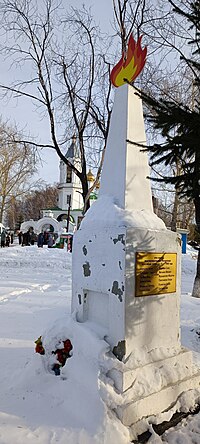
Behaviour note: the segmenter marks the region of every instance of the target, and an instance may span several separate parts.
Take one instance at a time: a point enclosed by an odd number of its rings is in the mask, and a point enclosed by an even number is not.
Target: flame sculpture
[[[135,41],[131,34],[128,43],[128,48],[127,53],[123,52],[122,57],[112,70],[110,77],[112,83],[116,88],[128,82],[133,82],[140,73],[144,66],[146,61],[147,47],[143,49],[141,47],[141,42],[142,36],[140,36],[137,43]]]

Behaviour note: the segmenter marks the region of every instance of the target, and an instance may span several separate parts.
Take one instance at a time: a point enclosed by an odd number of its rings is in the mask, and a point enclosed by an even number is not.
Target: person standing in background
[[[6,238],[6,246],[9,247],[10,243],[10,237],[9,233],[7,233]]]
[[[6,235],[5,231],[3,230],[1,234],[1,247],[5,247]]]
[[[42,231],[40,234],[39,232],[38,239],[37,243],[38,247],[43,247],[44,241],[44,237]]]

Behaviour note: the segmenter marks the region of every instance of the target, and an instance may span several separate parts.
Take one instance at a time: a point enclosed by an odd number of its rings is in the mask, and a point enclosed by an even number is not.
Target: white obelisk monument
[[[165,224],[153,213],[149,174],[148,157],[137,144],[146,144],[142,105],[142,101],[132,86],[124,85],[116,90],[110,128],[102,174],[99,197],[87,213],[74,237],[72,311],[76,313],[77,321],[102,332],[103,336],[108,343],[113,354],[113,366],[107,374],[113,380],[116,391],[122,394],[123,404],[115,410],[124,424],[130,427],[140,423],[141,419],[160,413],[168,409],[174,404],[181,393],[195,387],[199,387],[200,376],[194,367],[191,352],[181,347],[179,310],[180,302],[180,269],[181,243],[179,235],[166,229]]]

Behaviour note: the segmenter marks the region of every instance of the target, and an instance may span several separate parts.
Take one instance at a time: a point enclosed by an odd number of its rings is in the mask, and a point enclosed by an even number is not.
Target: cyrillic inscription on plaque
[[[176,290],[176,269],[177,257],[176,253],[158,253],[140,252],[136,252],[136,297],[143,296],[157,295],[169,293],[174,293]]]

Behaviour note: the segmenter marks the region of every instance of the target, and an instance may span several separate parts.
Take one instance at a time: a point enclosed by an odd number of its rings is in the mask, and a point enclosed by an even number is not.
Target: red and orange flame
[[[142,36],[140,36],[137,43],[135,41],[131,34],[128,43],[128,48],[127,53],[123,52],[122,57],[112,70],[110,77],[112,83],[116,88],[128,82],[130,83],[133,82],[140,73],[144,66],[146,61],[147,47],[143,49],[141,47],[141,42]]]

